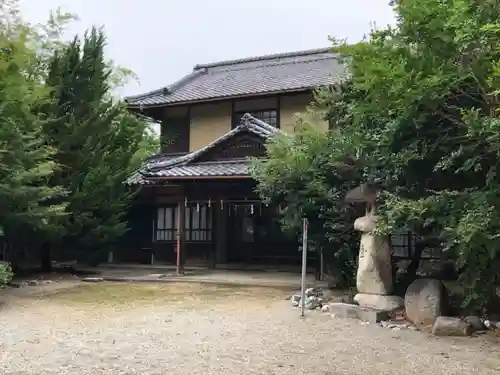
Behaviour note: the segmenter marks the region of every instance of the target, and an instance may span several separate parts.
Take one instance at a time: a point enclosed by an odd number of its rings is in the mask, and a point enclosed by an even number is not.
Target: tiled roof
[[[160,177],[164,178],[173,177],[199,177],[201,176],[206,177],[211,176],[215,177],[220,176],[247,176],[248,174],[249,161],[245,160],[228,160],[226,161],[208,162],[180,165],[160,170],[154,173],[154,177]]]
[[[207,162],[175,166],[171,168],[167,168],[155,173],[154,178],[167,178],[171,177],[175,179],[193,177],[194,179],[197,177],[210,177],[233,176],[248,176],[249,172],[250,162],[247,160],[229,160],[225,161]],[[127,179],[126,184],[131,185],[135,185],[139,184],[144,185],[148,185],[155,184],[156,180],[151,178],[152,176],[146,175],[137,170]]]
[[[164,163],[170,160],[176,159],[187,154],[187,153],[183,154],[159,154],[151,156],[147,158],[143,161],[143,165],[139,169],[135,171],[129,176],[125,182],[126,185],[146,184],[153,183],[143,178],[141,171],[142,171],[155,165]]]
[[[336,84],[346,76],[346,67],[339,63],[335,54],[325,47],[324,49],[320,49],[256,57],[195,66],[193,72],[167,87],[144,94],[125,98],[130,107],[142,107],[221,99],[241,96],[306,90],[322,86]]]
[[[144,178],[140,172],[140,170],[136,170],[126,179],[125,184],[126,185],[147,185],[155,183],[153,182],[155,181],[150,181]]]
[[[239,126],[214,141],[203,148],[197,151],[183,155],[174,157],[162,155],[158,155],[148,159],[140,170],[136,171],[127,179],[126,184],[132,185],[139,184],[154,184],[157,179],[166,179],[170,178],[174,179],[183,178],[234,176],[249,176],[250,160],[244,159],[203,162],[199,162],[200,157],[224,142],[235,136],[244,132],[252,133],[265,140],[282,131],[245,113],[242,118]]]

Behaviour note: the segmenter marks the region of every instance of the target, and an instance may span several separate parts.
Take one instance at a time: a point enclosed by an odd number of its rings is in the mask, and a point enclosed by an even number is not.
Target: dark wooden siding
[[[240,159],[248,157],[260,157],[265,156],[266,151],[265,148],[264,141],[256,135],[250,134],[241,134],[219,145],[202,156],[198,161],[202,162],[209,161],[216,161],[232,159]]]
[[[189,114],[185,116],[167,117],[162,121],[161,130],[161,141],[162,153],[184,153],[189,152],[190,134],[190,117]]]

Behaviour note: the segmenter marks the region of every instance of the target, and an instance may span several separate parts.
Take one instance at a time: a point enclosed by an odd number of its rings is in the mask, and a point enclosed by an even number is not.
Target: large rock
[[[404,299],[398,296],[392,295],[387,295],[365,294],[359,293],[354,297],[354,301],[361,306],[379,310],[390,311],[398,309],[404,307]]]
[[[381,236],[371,233],[375,228],[375,224],[377,217],[373,215],[367,215],[357,219],[354,224],[354,228],[359,231],[363,232],[361,236],[358,266],[356,284],[358,292],[364,294],[391,295],[393,286],[392,281],[391,251],[388,236]]]
[[[432,329],[432,333],[437,336],[468,336],[472,334],[473,330],[472,326],[466,322],[458,318],[454,317],[438,316],[434,324]]]
[[[407,317],[416,325],[424,325],[433,324],[438,317],[447,313],[448,305],[448,298],[446,289],[444,285],[441,281],[434,279],[416,279],[408,288],[405,295],[405,308]]]

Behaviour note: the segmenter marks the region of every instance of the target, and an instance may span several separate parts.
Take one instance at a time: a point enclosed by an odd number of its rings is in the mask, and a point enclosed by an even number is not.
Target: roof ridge
[[[297,60],[286,62],[278,61],[270,59],[268,60],[259,60],[263,62],[259,67],[270,67],[280,65],[307,64],[318,61],[325,60],[329,60],[335,58],[335,56],[325,56],[307,60]],[[255,67],[249,67],[245,65],[236,64],[232,65],[233,64],[219,65],[215,67],[229,67],[223,72],[230,71],[240,71],[244,70],[255,69]],[[208,74],[210,68],[203,68]],[[199,71],[198,69],[194,72]]]
[[[324,53],[332,52],[331,47],[325,47],[323,48],[313,49],[290,52],[280,53],[276,53],[258,56],[236,59],[228,60],[224,60],[216,62],[204,64],[198,64],[194,66],[193,71],[217,67],[244,63],[269,60],[280,58],[284,58],[304,56],[317,54]]]

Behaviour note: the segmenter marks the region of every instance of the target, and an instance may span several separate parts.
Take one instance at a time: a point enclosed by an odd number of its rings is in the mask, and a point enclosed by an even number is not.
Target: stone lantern
[[[404,300],[400,297],[392,295],[393,288],[390,240],[388,236],[379,235],[374,233],[376,226],[377,219],[376,212],[376,202],[378,195],[378,190],[372,186],[367,184],[363,184],[347,193],[345,200],[350,203],[364,203],[366,206],[366,215],[358,218],[354,221],[354,229],[361,232],[360,245],[356,281],[357,293],[354,300],[358,305],[379,310],[393,310],[404,306]]]

